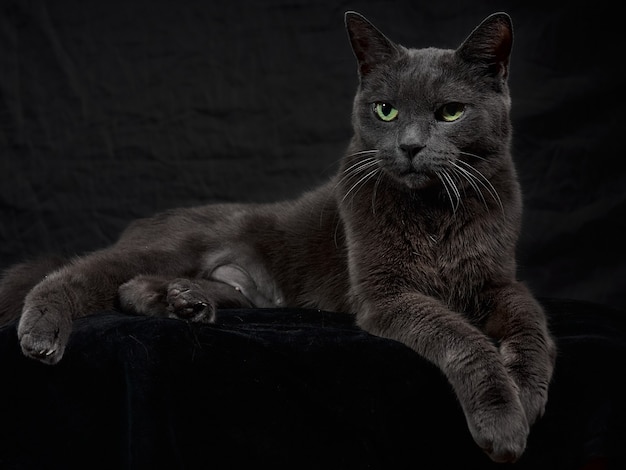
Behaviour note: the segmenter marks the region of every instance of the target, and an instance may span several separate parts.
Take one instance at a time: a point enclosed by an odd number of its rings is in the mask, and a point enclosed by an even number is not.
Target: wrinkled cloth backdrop
[[[479,21],[494,11],[505,10],[514,18],[515,38],[510,81],[513,99],[514,149],[526,205],[523,234],[519,248],[519,273],[539,296],[588,300],[619,308],[626,307],[626,251],[623,240],[626,216],[626,173],[623,169],[624,107],[624,37],[616,13],[597,1],[582,8],[571,2],[308,1],[294,0],[253,1],[85,0],[2,0],[0,16],[0,268],[42,253],[78,254],[111,244],[130,220],[168,208],[221,201],[269,201],[293,197],[329,178],[349,140],[351,100],[357,83],[355,63],[343,27],[343,12],[350,9],[362,12],[394,40],[408,46],[456,47]]]

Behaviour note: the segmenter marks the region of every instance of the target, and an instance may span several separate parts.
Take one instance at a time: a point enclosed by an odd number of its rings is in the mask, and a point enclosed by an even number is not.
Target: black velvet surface
[[[345,314],[303,310],[223,310],[216,325],[189,324],[178,320],[128,316],[111,311],[78,320],[65,357],[57,366],[46,366],[21,356],[13,325],[0,329],[0,469],[51,469],[82,468],[132,469],[251,468],[348,469],[452,468],[475,469],[508,467],[493,463],[474,445],[454,396],[440,371],[400,343],[368,335],[353,325],[353,318]],[[623,365],[626,360],[626,324],[623,313],[590,303],[544,299],[560,351],[545,416],[532,429],[526,453],[513,469],[622,469],[626,464],[626,415]]]

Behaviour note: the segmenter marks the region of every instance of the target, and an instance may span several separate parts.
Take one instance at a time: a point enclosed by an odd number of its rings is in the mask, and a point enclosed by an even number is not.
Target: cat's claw
[[[178,318],[191,321],[210,322],[214,321],[215,311],[215,306],[204,295],[201,289],[197,288],[192,281],[185,279],[178,279],[171,282],[168,287],[167,296],[167,309],[170,315]]]
[[[58,342],[51,338],[46,338],[35,333],[29,333],[18,336],[22,351],[26,356],[47,364],[57,364],[61,359],[64,352],[64,348]],[[44,345],[48,343],[48,347]]]
[[[71,326],[62,320],[63,318],[46,309],[42,310],[38,309],[25,309],[18,325],[18,338],[22,351],[26,356],[47,364],[55,364],[59,362],[63,356],[68,339]]]

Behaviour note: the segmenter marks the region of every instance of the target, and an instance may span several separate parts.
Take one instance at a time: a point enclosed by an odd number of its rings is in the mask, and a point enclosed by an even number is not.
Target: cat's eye
[[[464,114],[465,110],[465,106],[463,103],[455,102],[451,102],[444,105],[436,111],[436,115],[437,119],[447,122],[452,122],[457,120]]]
[[[377,117],[383,121],[388,122],[393,121],[398,115],[398,110],[390,104],[385,102],[378,102],[374,104],[374,112]]]

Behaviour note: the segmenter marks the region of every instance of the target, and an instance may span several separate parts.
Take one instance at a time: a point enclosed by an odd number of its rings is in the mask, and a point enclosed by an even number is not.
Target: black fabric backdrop
[[[519,250],[520,274],[538,295],[589,300],[620,308],[626,307],[626,252],[623,241],[626,216],[626,173],[623,169],[624,91],[623,20],[604,2],[505,1],[419,1],[189,0],[182,2],[171,0],[2,0],[0,12],[0,267],[46,252],[77,254],[110,244],[129,221],[167,208],[216,201],[268,201],[293,197],[329,178],[350,137],[350,109],[356,82],[356,68],[343,26],[343,12],[349,8],[362,12],[393,39],[406,45],[456,47],[479,21],[494,11],[505,10],[514,18],[515,40],[511,71],[515,154],[526,202],[525,225]]]

